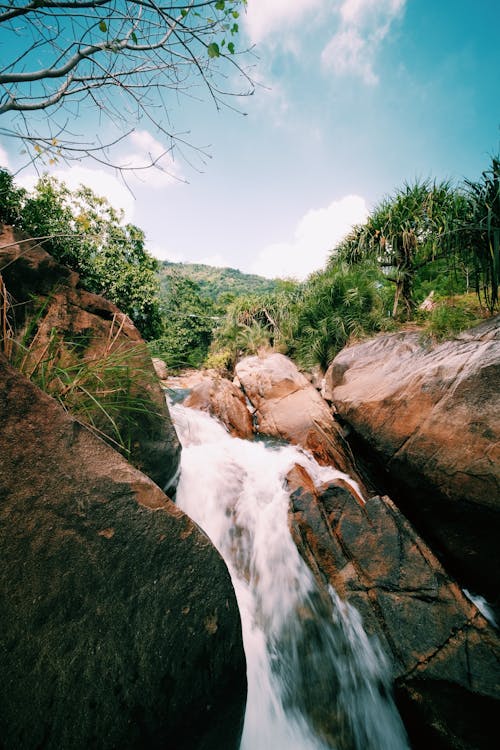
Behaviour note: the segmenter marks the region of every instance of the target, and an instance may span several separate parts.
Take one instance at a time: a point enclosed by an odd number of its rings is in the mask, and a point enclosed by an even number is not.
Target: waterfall
[[[366,636],[358,612],[341,600],[332,589],[320,590],[292,540],[287,519],[289,497],[284,488],[284,477],[295,464],[301,464],[317,484],[340,477],[350,481],[348,477],[332,468],[319,466],[308,454],[293,446],[269,446],[260,441],[250,442],[231,437],[217,421],[206,414],[177,404],[171,406],[171,413],[183,448],[180,479],[176,497],[176,503],[204,529],[225,560],[231,575],[241,614],[244,644],[247,661],[248,697],[241,750],[403,750],[408,748],[405,732],[391,697],[390,669],[377,641]]]

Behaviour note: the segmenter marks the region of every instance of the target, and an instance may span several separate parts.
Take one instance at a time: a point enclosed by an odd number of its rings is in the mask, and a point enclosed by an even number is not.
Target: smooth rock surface
[[[0,364],[0,746],[5,750],[66,750],[150,748],[184,750],[238,749],[245,704],[246,678],[239,612],[227,568],[206,535],[161,492],[157,485],[73,419],[55,402],[1,359]]]
[[[3,279],[12,300],[11,321],[19,348],[17,358],[26,372],[35,369],[38,363],[50,354],[53,363],[76,368],[80,362],[90,362],[97,370],[105,357],[111,361],[112,366],[130,369],[131,389],[149,400],[150,410],[134,413],[130,453],[127,457],[135,466],[146,473],[162,488],[168,488],[176,475],[180,458],[180,445],[169,415],[163,392],[157,380],[151,360],[145,344],[131,320],[109,301],[78,287],[79,275],[58,263],[38,244],[0,225],[0,264]],[[109,419],[102,416],[96,420],[98,429],[112,440],[117,438]],[[114,413],[117,423],[120,428],[120,418]]]
[[[174,391],[186,391],[182,402],[185,406],[198,409],[206,412],[215,417],[224,424],[232,436],[247,439],[252,439],[254,434],[252,417],[242,392],[234,383],[223,377],[215,370],[200,370],[186,373],[182,375],[169,377],[163,382],[166,387]]]
[[[357,473],[353,456],[328,406],[311,383],[299,371],[295,364],[284,355],[276,353],[246,357],[236,365],[235,373],[241,388],[256,411],[257,429],[260,433],[284,439],[294,444],[299,445],[310,451],[319,463],[324,465],[329,464],[348,474],[358,482],[363,493],[363,484]]]
[[[340,596],[360,611],[367,632],[377,637],[384,651],[390,658],[398,702],[414,749],[439,748],[443,750],[488,750],[494,745],[497,732],[497,716],[500,709],[500,641],[496,632],[450,578],[412,527],[387,497],[371,497],[364,506],[356,502],[346,489],[335,484],[316,489],[301,467],[295,467],[287,477],[291,494],[289,524],[299,550],[320,583],[332,585]]]
[[[496,598],[498,594],[498,571],[500,567],[500,397],[500,318],[496,317],[460,335],[456,339],[439,344],[422,343],[418,333],[400,333],[382,336],[345,349],[336,357],[328,371],[326,378],[336,410],[365,448],[373,453],[384,468],[388,487],[398,503],[445,561],[447,566],[473,590]]]

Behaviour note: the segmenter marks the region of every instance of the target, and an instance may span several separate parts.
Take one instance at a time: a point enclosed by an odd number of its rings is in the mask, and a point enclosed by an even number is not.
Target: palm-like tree
[[[491,314],[498,306],[498,289],[500,281],[500,157],[493,157],[490,168],[484,171],[480,180],[476,181],[465,180],[468,208],[468,215],[461,234],[462,241],[472,257],[475,272],[476,288],[479,297],[483,298]]]
[[[341,255],[354,264],[367,257],[375,257],[389,281],[393,282],[396,288],[393,307],[393,316],[397,316],[399,304],[403,306],[403,316],[410,317],[414,307],[413,292],[414,279],[419,269],[433,261],[453,254],[456,249],[457,220],[465,212],[465,198],[447,182],[418,181],[412,184],[406,184],[392,196],[385,199],[375,208],[365,225],[355,228],[340,249]]]

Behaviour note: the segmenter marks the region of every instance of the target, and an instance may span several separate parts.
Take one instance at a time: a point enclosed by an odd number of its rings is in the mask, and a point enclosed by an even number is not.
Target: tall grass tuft
[[[154,434],[163,416],[158,411],[148,391],[148,386],[153,383],[155,377],[152,371],[144,367],[147,351],[144,344],[134,346],[119,340],[125,316],[114,316],[107,341],[99,354],[85,354],[81,341],[64,338],[56,329],[52,329],[43,345],[39,340],[39,329],[33,334],[32,328],[25,333],[23,340],[17,341],[10,319],[8,294],[0,275],[0,310],[1,350],[16,368],[44,391],[57,400],[66,411],[96,434],[128,457],[141,438]],[[139,379],[141,386],[136,385]]]

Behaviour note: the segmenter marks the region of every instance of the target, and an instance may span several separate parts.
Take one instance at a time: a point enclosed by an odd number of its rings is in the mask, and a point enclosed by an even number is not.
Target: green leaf
[[[101,20],[99,24],[99,28],[102,33],[103,31],[103,33],[107,31],[107,25],[105,21],[103,20]]]
[[[210,58],[216,58],[220,56],[220,50],[218,44],[214,42],[208,45],[207,50],[207,51]]]
[[[235,19],[239,18],[239,12],[237,11],[233,11],[232,14],[233,18]]]
[[[238,33],[239,29],[239,27],[237,23],[234,23],[230,31],[231,31],[231,34],[234,34]]]
[[[138,40],[136,35],[135,32],[132,32],[131,37],[132,41],[137,45],[138,44]]]
[[[227,46],[228,50],[231,54],[234,54],[235,50],[235,46],[233,42],[229,42]]]
[[[215,4],[215,8],[220,11],[224,10],[225,6],[225,0],[218,0]]]
[[[188,15],[188,11],[187,9],[183,9],[182,8],[181,13],[182,18],[184,18]]]

